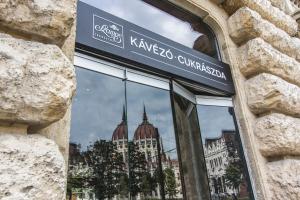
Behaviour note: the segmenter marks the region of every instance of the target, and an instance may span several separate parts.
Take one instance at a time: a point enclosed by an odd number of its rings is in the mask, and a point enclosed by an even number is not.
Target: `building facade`
[[[0,3],[0,199],[6,200],[75,199],[218,199],[300,200],[300,119],[300,15],[299,0],[178,0],[152,1],[132,0],[126,5],[144,5],[130,8],[120,1],[64,0],[34,1],[24,0],[5,0]],[[151,24],[161,28],[151,30]],[[156,56],[148,56],[150,51]]]
[[[241,191],[245,190],[247,184],[245,178],[241,176],[242,183],[239,187],[235,187],[231,185],[226,184],[226,169],[232,164],[241,162],[240,158],[236,155],[238,154],[237,145],[235,138],[235,130],[223,130],[220,137],[214,138],[207,138],[205,141],[205,146],[204,153],[206,160],[206,164],[209,176],[209,180],[210,188],[214,188],[211,191],[211,196],[217,198],[218,195],[234,194],[232,195],[238,196]],[[240,195],[243,199],[248,195],[243,193],[242,191]]]

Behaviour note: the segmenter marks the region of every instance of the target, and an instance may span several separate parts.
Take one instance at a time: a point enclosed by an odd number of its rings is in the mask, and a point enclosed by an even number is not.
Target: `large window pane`
[[[248,190],[247,177],[247,170],[242,158],[241,144],[240,144],[237,132],[235,128],[234,121],[232,115],[232,107],[226,107],[199,105],[197,107],[204,151],[209,180],[209,183],[212,200],[219,200],[223,199],[232,200],[238,200],[236,199],[245,200],[250,199],[250,191]]]
[[[123,112],[125,104],[125,92],[124,82],[120,79],[101,74],[81,68],[76,68],[77,82],[77,92],[73,102],[72,109],[71,134],[70,142],[69,163],[68,178],[67,199],[78,200],[110,199],[116,196],[128,196],[128,178],[127,176],[125,155],[127,151],[122,147],[126,147],[127,135],[127,129],[125,119]],[[117,143],[113,142],[116,137],[120,139]]]
[[[172,115],[169,91],[127,81],[126,85],[127,95],[128,136],[129,142],[130,187],[132,197],[139,199],[183,199],[180,173]]]
[[[191,102],[185,98],[175,93],[174,92],[173,96],[176,124],[177,132],[179,139],[180,148],[182,164],[183,175],[186,194],[186,199],[197,200],[210,200],[208,182],[202,145],[199,135],[200,135],[200,132],[197,114],[196,105]]]
[[[181,180],[172,115],[169,91],[127,81],[81,68],[76,68],[77,80],[77,93],[73,102],[69,162],[67,198],[72,200],[83,199],[87,200],[110,199],[183,199]]]

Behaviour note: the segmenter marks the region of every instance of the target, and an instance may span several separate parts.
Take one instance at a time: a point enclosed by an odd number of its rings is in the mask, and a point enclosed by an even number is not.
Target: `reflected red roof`
[[[141,123],[136,130],[134,134],[134,140],[144,139],[149,138],[157,138],[158,134],[156,128],[151,124],[147,121],[142,123]]]
[[[117,140],[127,138],[127,133],[126,135],[127,130],[127,126],[125,122],[126,121],[122,121],[117,127],[114,131],[112,137],[113,142],[115,140]]]
[[[112,141],[127,138],[127,127],[126,120],[125,109],[123,106],[123,110],[122,121],[116,128],[113,133],[112,137]]]
[[[158,137],[158,133],[157,128],[152,125],[152,124],[148,122],[148,119],[145,108],[144,106],[143,121],[140,125],[139,125],[134,134],[134,140],[144,139],[151,138],[156,138]]]

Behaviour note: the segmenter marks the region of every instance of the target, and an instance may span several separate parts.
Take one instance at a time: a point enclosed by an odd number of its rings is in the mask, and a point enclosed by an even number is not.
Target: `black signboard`
[[[148,70],[155,70],[186,79],[223,91],[230,94],[234,94],[234,88],[229,65],[215,59],[185,46],[177,43],[159,35],[128,22],[115,16],[84,3],[79,1],[78,3],[77,22],[77,32],[76,41],[77,45],[89,48],[92,51],[99,51],[141,64]]]

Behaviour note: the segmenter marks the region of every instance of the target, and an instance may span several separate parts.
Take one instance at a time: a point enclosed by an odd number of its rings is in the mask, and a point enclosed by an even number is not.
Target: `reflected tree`
[[[171,168],[167,168],[165,169],[164,170],[165,189],[165,193],[169,198],[170,199],[174,199],[172,198],[176,197],[177,193],[178,192],[176,188],[177,188],[176,185],[176,178],[174,172]]]
[[[103,140],[97,140],[93,145],[89,146],[87,151],[84,154],[85,159],[89,167],[92,171],[92,175],[89,178],[88,182],[89,186],[93,188],[95,195],[97,199],[111,199],[118,194],[118,190],[120,187],[124,187],[124,183],[121,182],[120,178],[126,176],[125,165],[123,161],[122,155],[116,151],[112,142]],[[127,180],[125,178],[123,181]]]
[[[129,186],[129,182],[128,175],[126,174],[124,174],[120,176],[119,183],[117,186],[118,192],[121,198],[126,198],[128,195],[129,191],[128,184]]]
[[[233,188],[239,195],[239,188],[240,184],[244,181],[243,170],[243,164],[241,158],[240,160],[240,156],[238,148],[239,148],[238,145],[237,141],[236,134],[234,134],[227,136],[228,138],[226,144],[228,151],[229,163],[226,168],[225,173],[226,185]]]
[[[152,191],[155,191],[156,185],[155,180],[151,174],[152,173],[146,172],[143,176],[141,182],[141,191],[144,197],[150,196],[152,195]]]
[[[81,145],[80,144],[70,143],[70,147],[69,152],[70,152],[69,161],[69,167],[67,181],[67,195],[69,200],[73,199],[72,198],[72,195],[75,193],[80,197],[84,191],[88,189],[87,179],[88,180],[90,175],[90,171],[85,165],[84,159],[80,149],[81,149]]]
[[[229,187],[233,187],[237,192],[238,194],[239,192],[239,187],[240,185],[243,181],[242,169],[240,163],[234,162],[236,163],[231,163],[227,166],[225,174],[226,183]]]
[[[131,141],[132,142],[128,142],[129,160],[129,167],[130,187],[130,191],[132,196],[134,197],[138,195],[138,193],[140,193],[142,192],[142,188],[141,188],[144,175],[147,173],[147,163],[146,158],[144,153],[139,151],[139,149],[138,145]]]

